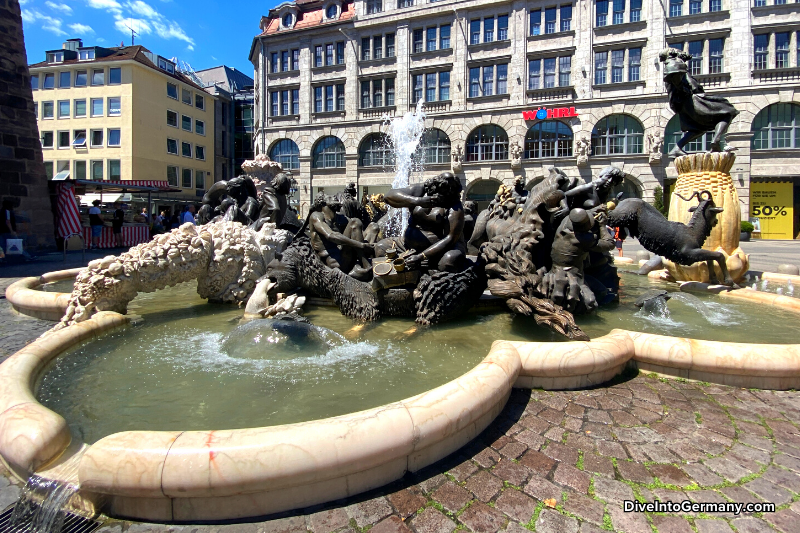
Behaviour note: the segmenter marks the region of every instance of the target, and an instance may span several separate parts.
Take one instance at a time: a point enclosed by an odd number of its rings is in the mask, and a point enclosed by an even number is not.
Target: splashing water
[[[396,117],[390,120],[385,118],[389,128],[388,135],[391,145],[394,149],[396,170],[395,177],[392,185],[393,189],[409,187],[409,176],[413,169],[412,157],[418,146],[425,128],[424,123],[425,119],[424,104],[423,100],[418,101],[415,111],[406,113],[403,117]],[[389,208],[390,221],[387,226],[387,235],[392,236],[402,236],[407,228],[408,209],[403,209]]]
[[[781,295],[783,294],[783,289],[782,287],[778,287],[776,290],[776,294]]]
[[[761,285],[761,289],[762,291],[766,291],[767,288],[769,283],[768,280],[762,280]]]
[[[11,519],[11,531],[28,531],[32,533],[59,533],[62,529],[66,514],[65,508],[73,495],[77,493],[78,487],[72,484],[43,478],[34,473],[28,480],[22,491],[20,499],[15,506]]]
[[[758,283],[754,282],[751,287],[753,291],[754,290],[757,291],[758,289],[757,284]]]
[[[790,279],[787,283],[787,295],[792,296],[794,292],[794,287]]]
[[[734,324],[738,323],[738,315],[724,306],[710,302],[706,303],[697,297],[691,294],[675,292],[671,294],[672,299],[684,303],[696,311],[711,324],[721,326]]]

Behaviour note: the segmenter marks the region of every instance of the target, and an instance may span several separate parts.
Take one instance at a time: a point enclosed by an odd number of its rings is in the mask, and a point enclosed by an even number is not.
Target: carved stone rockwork
[[[589,154],[591,145],[589,139],[584,135],[582,135],[577,139],[575,149],[577,166],[582,167],[588,165]]]
[[[511,159],[510,165],[512,169],[517,170],[522,169],[522,156],[523,152],[522,148],[516,140],[512,141],[509,147],[509,152]]]
[[[461,173],[463,170],[463,149],[459,144],[451,153],[451,169],[453,173]]]

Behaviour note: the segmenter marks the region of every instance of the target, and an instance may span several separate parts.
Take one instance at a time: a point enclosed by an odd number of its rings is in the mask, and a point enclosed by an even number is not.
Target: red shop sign
[[[547,109],[541,107],[534,111],[523,111],[522,115],[524,120],[534,120],[538,119],[541,120],[554,118],[571,117],[579,116],[574,107],[566,107]]]

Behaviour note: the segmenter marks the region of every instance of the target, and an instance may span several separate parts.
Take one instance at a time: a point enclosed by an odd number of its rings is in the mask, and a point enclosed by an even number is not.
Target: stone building
[[[382,137],[384,117],[403,115],[424,99],[429,130],[419,156],[425,169],[411,178],[418,180],[451,168],[462,177],[467,197],[486,202],[500,183],[541,178],[552,165],[589,181],[603,166],[614,165],[624,169],[626,193],[652,199],[656,185],[668,191],[677,176],[666,155],[680,135],[678,121],[668,106],[658,55],[667,45],[692,52],[691,72],[709,93],[725,96],[740,110],[724,142],[738,150],[732,175],[739,190],[744,218],[750,215],[750,183],[780,182],[785,185],[777,202],[785,208],[791,239],[800,229],[794,207],[800,196],[800,96],[796,90],[800,76],[800,5],[778,0],[594,0],[544,2],[540,0],[442,0],[431,4],[416,0],[297,1],[281,4],[263,17],[249,54],[255,69],[256,153],[263,153],[295,170],[303,208],[319,190],[336,191],[354,180],[362,193],[385,192],[393,178]],[[709,136],[688,146],[693,151],[705,150]]]

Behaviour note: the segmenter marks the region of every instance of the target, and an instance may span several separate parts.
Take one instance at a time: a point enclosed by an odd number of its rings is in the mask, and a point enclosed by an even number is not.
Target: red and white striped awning
[[[167,181],[159,180],[127,180],[121,181],[79,180],[75,180],[75,183],[89,187],[94,186],[103,189],[107,189],[120,190],[124,189],[145,191],[150,190],[153,192],[179,192],[182,190],[169,185]]]
[[[80,216],[77,202],[74,193],[73,184],[64,182],[66,183],[57,183],[58,233],[60,237],[65,238],[72,235],[81,233],[81,227]]]

